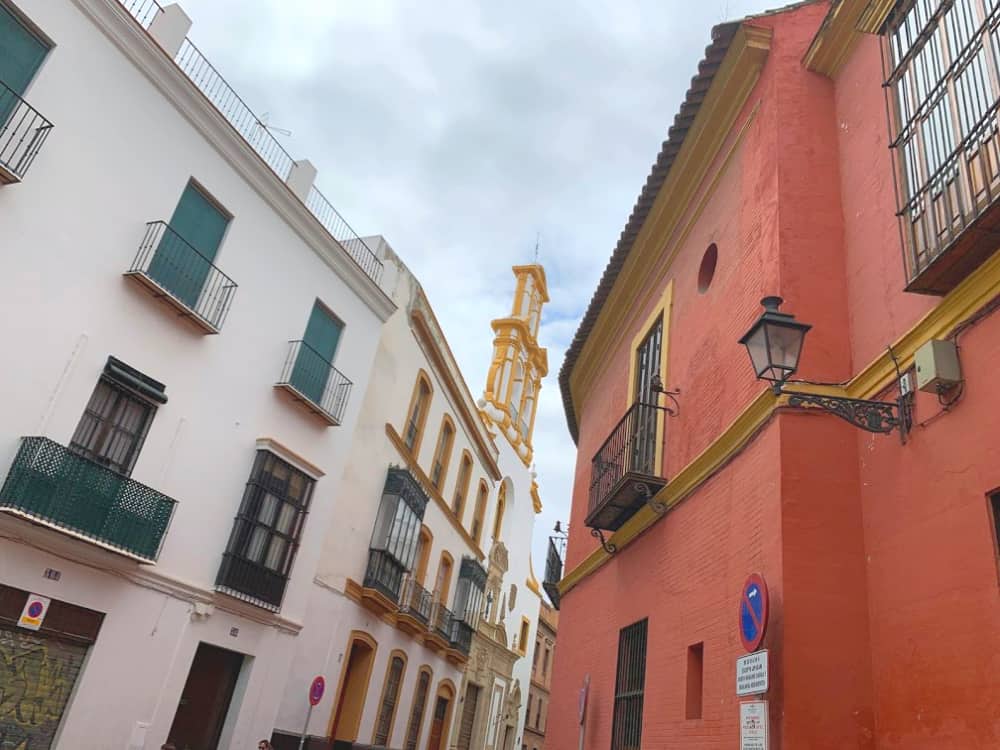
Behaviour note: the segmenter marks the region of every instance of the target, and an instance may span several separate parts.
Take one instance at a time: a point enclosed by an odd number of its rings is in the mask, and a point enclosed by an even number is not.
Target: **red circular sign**
[[[316,706],[322,699],[325,689],[325,679],[321,676],[316,676],[311,684],[309,692],[309,701],[311,705]]]
[[[28,608],[28,613],[30,617],[35,618],[39,617],[42,613],[43,607],[42,603],[38,601],[33,601]]]
[[[763,641],[767,626],[769,610],[769,596],[766,583],[761,575],[756,573],[749,576],[741,589],[740,600],[738,608],[738,628],[742,644],[748,652],[753,652],[760,648]]]

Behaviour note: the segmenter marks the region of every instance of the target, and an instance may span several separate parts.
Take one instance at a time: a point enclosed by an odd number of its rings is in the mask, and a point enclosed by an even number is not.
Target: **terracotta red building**
[[[1000,601],[997,544],[1000,479],[1000,318],[999,147],[997,112],[1000,101],[1000,1],[844,0],[803,3],[718,26],[567,354],[560,376],[568,425],[579,448],[567,556],[559,588],[560,630],[546,740],[550,749],[739,748],[735,661],[743,652],[736,621],[740,591],[749,573],[762,573],[771,591],[770,623],[763,643],[770,661],[770,748],[1000,748]],[[759,376],[740,340],[762,316],[761,298],[783,297],[782,311],[809,325],[796,371],[771,369],[780,394]],[[584,722],[578,713],[579,690],[590,679]],[[771,353],[795,364],[795,345]],[[770,313],[769,321],[787,331],[790,319]]]

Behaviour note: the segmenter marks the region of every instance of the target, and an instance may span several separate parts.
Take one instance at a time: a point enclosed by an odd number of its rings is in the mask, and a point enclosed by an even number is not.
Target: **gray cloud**
[[[534,558],[537,575],[542,576],[546,538],[556,519],[567,520],[576,455],[565,427],[556,377],[564,353],[707,44],[713,24],[780,4],[776,0],[638,1],[585,0],[574,3],[462,0],[411,3],[385,0],[181,0],[195,23],[191,37],[256,112],[270,112],[270,123],[294,132],[282,142],[295,158],[309,158],[319,169],[318,185],[360,234],[383,234],[422,281],[474,395],[481,393],[491,353],[490,320],[507,312],[513,289],[510,265],[531,261],[537,231],[552,297],[540,334],[549,351],[551,372],[543,386],[535,435],[536,459],[545,510],[536,524]]]

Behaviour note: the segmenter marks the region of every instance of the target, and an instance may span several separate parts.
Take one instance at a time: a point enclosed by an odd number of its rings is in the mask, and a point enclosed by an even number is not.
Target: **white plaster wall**
[[[345,502],[336,492],[374,356],[381,319],[290,227],[90,20],[71,1],[18,0],[18,5],[56,44],[25,97],[56,126],[22,185],[0,187],[0,329],[4,338],[5,366],[0,369],[0,472],[6,473],[20,436],[42,434],[66,446],[109,354],[165,383],[169,402],[159,408],[131,477],[179,501],[155,571],[210,593],[252,463],[256,439],[268,435],[327,472],[317,484],[280,616],[292,623],[303,620],[323,537],[336,506]],[[39,576],[45,567],[70,567],[40,552],[4,543],[0,581],[109,613],[67,715],[64,734],[75,748],[125,747],[133,720],[152,720],[149,747],[163,740],[198,639],[255,655],[253,674],[231,746],[240,747],[269,734],[290,657],[292,636],[219,611],[204,623],[190,623],[185,603],[97,573],[79,574],[76,584],[46,582]],[[215,263],[240,285],[220,335],[203,336],[123,276],[137,251],[147,221],[169,219],[186,183],[192,176],[234,216]],[[290,339],[301,339],[314,299],[321,299],[346,323],[334,364],[355,384],[342,427],[327,427],[274,392]],[[6,527],[46,545],[55,533],[33,531],[20,521],[4,521]],[[229,637],[230,622],[240,624],[239,646]],[[131,565],[109,557],[107,565]]]

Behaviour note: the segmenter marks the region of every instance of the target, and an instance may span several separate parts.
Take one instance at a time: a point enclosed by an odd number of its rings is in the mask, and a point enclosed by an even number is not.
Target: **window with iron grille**
[[[893,90],[893,141],[899,174],[899,212],[907,244],[907,275],[912,282],[974,222],[997,197],[1000,186],[1000,137],[998,133],[998,107],[1000,103],[1000,0],[912,0],[900,3],[884,29],[888,41],[887,84]]]
[[[69,446],[74,452],[125,476],[130,476],[156,410],[155,402],[165,403],[164,386],[114,358],[110,357],[78,424]]]
[[[648,618],[620,630],[619,641],[614,706],[611,750],[639,750],[641,736]]]
[[[315,480],[267,450],[258,450],[217,579],[217,586],[225,592],[272,609],[280,606],[312,495]]]
[[[391,733],[393,720],[405,663],[401,657],[395,656],[391,659],[387,676],[372,743],[377,746],[383,746],[388,744]]]
[[[419,737],[431,679],[431,674],[427,667],[423,667],[418,675],[416,690],[413,701],[403,750],[416,750]]]

